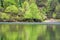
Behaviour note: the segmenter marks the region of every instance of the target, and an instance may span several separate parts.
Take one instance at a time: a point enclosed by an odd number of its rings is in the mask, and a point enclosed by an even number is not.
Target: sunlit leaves
[[[27,2],[23,4],[25,4],[25,7],[23,8],[27,9],[25,11],[24,18],[36,19],[44,20],[42,19],[46,17],[43,17],[46,15],[42,15],[44,14],[40,12],[36,4],[35,3],[31,3],[30,6],[28,2]],[[27,7],[26,5],[27,3]]]
[[[5,11],[6,12],[18,13],[18,9],[15,5],[11,5],[7,7]]]
[[[12,4],[16,4],[15,0],[4,0],[4,2],[10,4],[8,3]]]
[[[0,16],[0,18],[4,20],[7,20],[11,17],[9,15],[5,13],[1,13]]]

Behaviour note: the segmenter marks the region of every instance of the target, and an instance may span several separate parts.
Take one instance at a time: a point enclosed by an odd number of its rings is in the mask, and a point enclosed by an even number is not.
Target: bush
[[[23,6],[24,4],[25,6],[25,11],[24,18],[29,19],[38,19],[42,20],[45,19],[45,15],[42,13],[40,11],[35,3],[31,3],[31,4],[30,6],[28,2],[24,2]],[[26,5],[27,5],[27,6],[26,7]]]
[[[8,14],[4,13],[0,13],[0,19],[5,20],[11,19],[10,18],[10,16]]]
[[[17,14],[18,13],[18,9],[15,5],[12,5],[8,6],[5,10],[5,12],[11,12]]]

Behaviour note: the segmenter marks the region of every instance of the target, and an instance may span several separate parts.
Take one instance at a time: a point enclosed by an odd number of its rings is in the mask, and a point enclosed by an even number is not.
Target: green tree
[[[4,7],[4,0],[0,0],[0,6],[3,7]]]
[[[57,0],[48,0],[47,7],[47,16],[48,18],[53,17],[53,12],[54,14],[55,10],[57,4]]]
[[[59,3],[56,7],[56,11],[55,9],[56,14],[56,18],[60,18],[60,5]]]
[[[31,3],[30,6],[28,2],[24,2],[23,7],[24,5],[25,11],[24,18],[29,19],[38,19],[42,20],[45,19],[45,15],[42,15],[44,14],[40,12],[36,4],[35,3]]]

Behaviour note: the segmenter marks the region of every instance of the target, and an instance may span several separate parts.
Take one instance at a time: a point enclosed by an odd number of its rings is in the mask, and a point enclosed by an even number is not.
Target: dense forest
[[[47,18],[48,18],[52,17],[58,19],[60,18],[60,0],[0,0],[0,22],[41,22],[45,20],[47,16]]]

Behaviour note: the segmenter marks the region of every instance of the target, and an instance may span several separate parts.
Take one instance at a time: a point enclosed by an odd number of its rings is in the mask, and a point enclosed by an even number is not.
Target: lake
[[[8,24],[6,24],[0,23],[0,40],[60,40],[60,25],[58,24],[12,24],[14,23],[10,24],[6,23]]]

